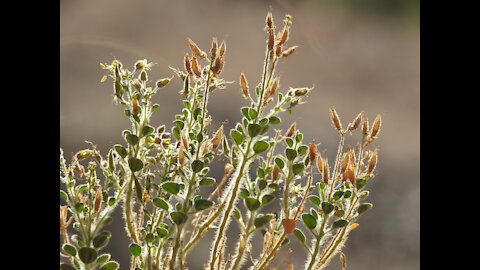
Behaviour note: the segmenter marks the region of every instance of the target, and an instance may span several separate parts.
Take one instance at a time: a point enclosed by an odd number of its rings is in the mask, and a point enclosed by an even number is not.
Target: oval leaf
[[[311,214],[305,213],[301,215],[301,217],[305,225],[310,229],[314,229],[317,225],[317,221]]]
[[[247,197],[245,200],[245,204],[248,210],[249,209],[250,211],[254,211],[256,210],[260,207],[261,203],[256,198],[252,197]]]
[[[268,149],[269,148],[269,144],[267,142],[261,141],[259,141],[254,144],[253,149],[256,154],[260,153]]]
[[[97,252],[95,249],[87,247],[83,247],[79,249],[78,254],[82,262],[84,262],[86,265],[95,261],[97,257]]]

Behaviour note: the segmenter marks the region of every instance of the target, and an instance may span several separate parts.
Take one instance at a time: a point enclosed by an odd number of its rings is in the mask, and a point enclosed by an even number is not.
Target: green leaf
[[[215,202],[203,199],[199,199],[194,202],[194,209],[195,207],[196,211],[199,211],[207,209],[213,205],[214,203]]]
[[[143,193],[142,191],[143,189],[140,184],[137,178],[134,178],[134,183],[136,195],[139,202],[142,202],[143,200]]]
[[[248,210],[253,211],[257,210],[260,207],[261,203],[256,198],[252,197],[247,197],[245,200],[245,204]]]
[[[250,108],[248,107],[242,107],[241,110],[243,116],[250,120],[250,117],[249,112]]]
[[[93,246],[97,249],[101,248],[107,245],[109,239],[111,235],[109,232],[104,232],[94,237],[93,242]]]
[[[84,207],[84,204],[79,202],[80,203],[76,203],[74,207],[76,212],[78,213],[83,211]]]
[[[248,190],[244,188],[240,188],[240,191],[239,196],[245,199],[250,195],[249,191]]]
[[[86,265],[95,261],[97,257],[97,252],[95,249],[87,247],[83,247],[79,249],[78,254],[82,262],[84,262]]]
[[[112,197],[108,199],[108,204],[109,206],[113,206],[115,204],[116,200],[114,197]]]
[[[260,153],[268,149],[269,147],[269,143],[263,141],[259,141],[254,144],[253,149],[256,154]]]
[[[154,132],[155,129],[151,126],[147,125],[143,127],[141,131],[142,135],[145,136],[150,134]]]
[[[250,137],[254,137],[258,135],[259,134],[260,134],[262,127],[258,124],[249,124],[247,129],[248,131],[248,135],[249,133]]]
[[[100,256],[99,256],[96,261],[97,264],[101,264],[109,260],[111,256],[110,254],[104,254]]]
[[[303,163],[297,163],[292,166],[292,171],[295,175],[300,173],[304,170],[305,166]]]
[[[168,181],[166,182],[165,182],[161,185],[162,189],[170,193],[175,195],[179,193],[180,189],[180,185],[177,183],[169,181]]]
[[[68,200],[68,196],[67,193],[62,190],[60,190],[60,197],[66,200]]]
[[[214,178],[210,177],[206,178],[202,178],[204,179],[200,180],[199,185],[201,186],[205,186],[212,185],[216,183],[216,180]]]
[[[308,150],[308,146],[304,145],[302,145],[298,147],[298,153],[300,156],[304,155],[307,151]]]
[[[304,234],[300,229],[296,228],[295,228],[293,233],[294,233],[295,236],[303,243],[305,242],[306,238]]]
[[[128,159],[129,168],[133,171],[131,172],[136,172],[142,170],[144,165],[143,166],[143,162],[139,159],[132,157]]]
[[[191,167],[194,173],[198,173],[199,172],[203,169],[205,165],[203,164],[205,163],[200,160],[196,160],[192,162]]]
[[[132,243],[131,245],[130,243],[129,249],[131,254],[135,257],[139,257],[141,254],[142,249],[141,246],[138,245],[134,243]]]
[[[172,128],[172,135],[173,135],[175,139],[180,140],[180,129],[176,126]]]
[[[327,214],[331,213],[334,209],[334,207],[331,203],[327,202],[322,202],[321,205],[321,207],[324,213]]]
[[[68,264],[62,263],[60,265],[60,270],[77,270],[76,268]]]
[[[263,196],[261,200],[262,204],[264,204],[264,205],[269,203],[275,199],[275,196],[271,194],[267,194]]]
[[[357,212],[359,213],[357,214],[361,214],[373,207],[373,204],[369,203],[363,203],[365,204],[361,204],[358,208]]]
[[[193,117],[196,121],[197,119],[199,114],[201,113],[202,109],[200,108],[196,108],[193,112]]]
[[[347,198],[351,197],[352,193],[350,190],[346,190],[348,191],[345,191],[343,196],[345,197],[343,198]]]
[[[273,216],[272,214],[268,214],[264,215],[262,214],[259,214],[256,219],[255,217],[254,224],[257,229],[258,228],[265,225],[266,224],[273,218]]]
[[[301,215],[301,217],[304,223],[308,228],[313,229],[317,226],[317,221],[311,214],[305,213]]]
[[[356,186],[358,190],[362,189],[366,184],[367,183],[366,179],[358,179],[356,182]]]
[[[320,198],[318,196],[312,195],[313,196],[309,196],[308,198],[310,201],[311,202],[316,205],[319,206],[320,206],[321,202]]]
[[[269,118],[269,124],[270,124],[274,125],[279,124],[281,123],[281,119],[279,117],[273,116]]]
[[[275,157],[275,162],[280,169],[283,169],[285,165],[284,161],[280,158],[278,156],[276,159]]]
[[[348,221],[341,219],[336,221],[335,221],[332,226],[332,228],[339,228],[344,227],[348,225]]]
[[[260,179],[257,183],[258,188],[261,190],[265,189],[267,185],[268,184],[266,180],[262,179]]]
[[[251,108],[250,108],[248,113],[250,117],[250,119],[254,119],[256,118],[258,114],[256,110]]]
[[[137,136],[133,134],[127,134],[125,137],[126,141],[131,145],[133,146],[138,144],[139,140],[138,136]]]
[[[232,137],[237,145],[239,145],[244,141],[244,137],[239,131],[232,129],[230,132],[231,137]]]
[[[168,203],[164,200],[160,198],[157,198],[153,199],[153,204],[157,207],[161,208],[168,211],[170,207]]]
[[[116,152],[123,158],[125,158],[128,154],[127,150],[121,145],[118,145],[118,144],[114,146]]]
[[[119,266],[118,262],[112,261],[109,262],[103,265],[100,269],[101,270],[115,270],[119,268]]]
[[[293,149],[289,148],[288,147],[285,151],[286,156],[288,160],[293,161],[297,156],[297,151]]]
[[[63,246],[63,250],[68,254],[72,256],[76,256],[77,252],[76,248],[73,246],[68,244],[64,244]]]
[[[162,238],[168,235],[168,230],[164,228],[156,228],[158,229],[156,231],[158,235]]]
[[[180,225],[186,222],[188,218],[189,217],[185,214],[181,212],[176,211],[176,212],[169,213],[172,220],[175,224]]]
[[[336,191],[333,195],[332,199],[335,200],[337,200],[341,198],[344,194],[344,192],[342,191]]]

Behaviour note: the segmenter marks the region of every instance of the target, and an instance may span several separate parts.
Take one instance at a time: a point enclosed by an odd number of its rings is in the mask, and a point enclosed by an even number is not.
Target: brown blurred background
[[[384,269],[388,270],[419,269],[420,254],[419,231],[419,35],[419,3],[413,0],[315,1],[311,0],[269,1],[187,0],[183,1],[145,0],[129,1],[123,0],[83,1],[61,0],[61,55],[61,102],[60,106],[61,144],[68,158],[72,152],[88,147],[84,140],[95,142],[103,154],[114,144],[123,142],[120,132],[130,126],[121,107],[113,105],[111,81],[100,83],[103,72],[98,63],[109,63],[116,58],[131,69],[135,61],[144,58],[156,63],[149,76],[153,80],[173,76],[168,66],[181,68],[184,53],[188,51],[187,37],[192,38],[203,50],[208,51],[212,36],[227,42],[226,64],[222,76],[226,81],[236,81],[225,90],[215,92],[210,101],[209,109],[217,126],[228,119],[227,129],[240,119],[239,108],[246,103],[239,93],[238,80],[240,72],[245,72],[251,86],[260,82],[266,34],[263,30],[266,13],[271,11],[278,26],[286,13],[294,16],[289,45],[300,45],[299,49],[291,56],[281,61],[278,71],[282,88],[315,86],[304,105],[296,107],[292,115],[283,115],[280,128],[286,129],[293,120],[304,134],[305,142],[315,138],[323,155],[333,161],[338,141],[329,118],[328,107],[334,105],[345,125],[363,110],[372,122],[377,113],[383,114],[383,125],[379,139],[375,144],[381,150],[377,176],[368,188],[371,192],[368,199],[375,207],[360,218],[360,228],[353,231],[343,251],[347,256],[348,270]],[[161,108],[155,115],[153,124],[171,127],[174,114],[180,112],[181,99],[178,93],[182,85],[177,78],[155,97]],[[129,263],[128,243],[119,207],[113,216],[117,222],[109,226],[114,236],[108,247],[114,259],[120,262],[122,269],[128,269]],[[200,269],[209,256],[210,232],[194,249],[190,256],[189,269]],[[303,269],[305,252],[293,237],[290,246],[293,250],[290,259],[295,265],[295,269]],[[234,221],[230,227],[228,244],[231,249],[239,231]],[[256,253],[261,245],[261,236],[258,232],[252,243]],[[340,269],[337,256],[328,269]],[[212,171],[213,176],[220,175],[221,164]],[[351,137],[347,143],[354,144],[356,139]]]

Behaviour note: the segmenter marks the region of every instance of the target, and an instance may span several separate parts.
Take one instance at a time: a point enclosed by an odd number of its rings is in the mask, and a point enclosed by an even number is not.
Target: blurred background
[[[86,140],[94,142],[104,155],[115,143],[124,143],[120,133],[130,126],[121,107],[113,104],[112,82],[99,83],[104,73],[99,64],[118,59],[131,70],[136,60],[146,59],[157,64],[148,75],[153,81],[174,75],[168,67],[183,68],[183,54],[189,51],[186,38],[191,38],[205,51],[209,50],[212,36],[226,41],[227,47],[225,67],[221,77],[234,83],[211,96],[209,107],[216,127],[225,122],[227,130],[237,121],[241,119],[239,109],[246,104],[240,93],[238,82],[240,73],[245,72],[251,87],[259,82],[261,75],[266,35],[264,31],[266,12],[271,11],[278,27],[286,13],[294,16],[288,46],[299,45],[299,49],[291,56],[281,61],[278,70],[283,90],[293,87],[315,87],[303,105],[295,107],[293,115],[283,115],[282,124],[276,127],[286,129],[294,120],[303,133],[305,142],[315,139],[323,156],[334,160],[338,139],[329,118],[329,106],[334,105],[345,126],[362,110],[372,122],[378,113],[384,118],[379,138],[373,146],[380,148],[376,179],[369,184],[370,197],[366,200],[374,204],[374,208],[363,215],[359,221],[360,227],[352,232],[344,250],[349,270],[396,270],[419,269],[420,254],[419,135],[419,0],[303,0],[279,1],[185,0],[181,1],[147,0],[128,1],[124,0],[85,1],[61,0],[60,48],[61,94],[60,110],[61,144],[67,158],[74,152],[88,147]],[[175,114],[181,111],[181,97],[177,94],[181,88],[180,80],[176,78],[154,98],[162,106],[155,114],[153,125],[165,124],[170,127]],[[122,269],[128,269],[129,263],[128,239],[125,232],[119,206],[113,215],[116,222],[108,226],[114,236],[108,247],[113,259],[119,261]],[[188,265],[190,269],[201,269],[209,255],[209,246],[213,236],[210,232],[191,252]],[[297,269],[302,269],[306,253],[293,237],[290,246],[293,251],[289,258]],[[232,223],[229,229],[228,251],[232,249],[238,234],[237,224]],[[261,242],[261,236],[258,232],[252,243],[256,258]],[[220,164],[210,173],[214,176],[221,176],[224,164]],[[341,269],[337,256],[327,269]],[[346,143],[354,146],[358,137],[350,136]]]

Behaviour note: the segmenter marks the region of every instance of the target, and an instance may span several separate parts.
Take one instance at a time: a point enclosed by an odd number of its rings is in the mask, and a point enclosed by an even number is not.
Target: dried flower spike
[[[362,118],[363,112],[362,112],[358,114],[354,121],[350,124],[349,123],[348,130],[348,131],[352,131],[358,128],[362,120]]]
[[[369,125],[368,122],[368,117],[363,123],[362,128],[362,132],[363,136],[366,136],[364,137],[368,136]]]
[[[216,132],[211,142],[212,142],[212,145],[213,149],[216,149],[220,143],[223,135],[223,124]]]
[[[369,163],[367,173],[370,174],[373,172],[376,166],[377,162],[377,151],[374,151],[369,161]]]
[[[223,56],[226,50],[226,45],[224,39],[221,44],[220,49],[219,56]]]
[[[139,107],[137,98],[135,96],[133,97],[132,97],[131,101],[132,111],[133,115],[138,115],[139,113]]]
[[[212,58],[215,58],[217,54],[217,43],[216,39],[213,39],[212,42],[212,46],[210,51]]]
[[[271,29],[272,27],[273,29],[273,18],[271,13],[269,12],[268,11],[266,20],[267,28]]]
[[[192,75],[193,73],[191,68],[191,64],[190,59],[188,53],[185,53],[184,60],[185,69],[189,75]]]
[[[313,141],[309,144],[309,159],[312,165],[314,164],[316,156],[317,156],[317,147],[315,143],[315,140],[311,140]]]
[[[328,159],[327,157],[324,161],[323,168],[323,182],[326,184],[330,183],[329,182],[329,168]]]
[[[272,171],[272,182],[276,182],[276,180],[277,180],[281,169],[275,164],[275,165]]]

